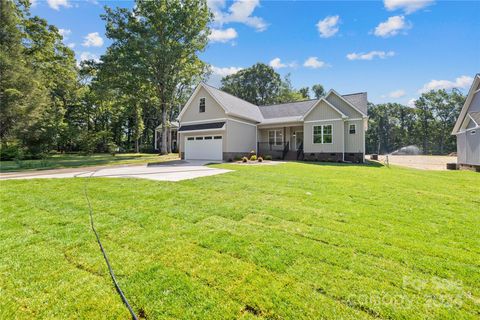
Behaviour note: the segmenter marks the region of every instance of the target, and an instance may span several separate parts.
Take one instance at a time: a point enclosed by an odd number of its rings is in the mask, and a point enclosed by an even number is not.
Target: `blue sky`
[[[201,57],[212,66],[213,72],[210,83],[218,87],[220,77],[259,62],[270,64],[283,76],[290,73],[293,86],[297,88],[320,83],[327,89],[333,88],[342,94],[367,90],[371,103],[398,102],[407,104],[424,90],[456,87],[467,91],[475,73],[480,72],[480,36],[479,1],[390,0],[380,1],[281,1],[237,0],[233,1],[209,0],[209,5],[215,15],[210,43]],[[52,24],[63,30],[65,43],[71,46],[79,59],[99,57],[109,45],[109,41],[105,36],[104,24],[100,17],[104,6],[133,7],[132,1],[107,1],[35,0],[31,13],[47,19]]]

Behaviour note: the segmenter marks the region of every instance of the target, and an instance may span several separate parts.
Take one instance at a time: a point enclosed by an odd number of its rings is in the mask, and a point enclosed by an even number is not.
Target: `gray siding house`
[[[454,127],[452,134],[456,135],[457,143],[457,161],[460,167],[474,167],[480,170],[480,74],[477,74],[474,79],[466,100]]]
[[[343,96],[331,89],[324,98],[319,99],[265,106],[257,106],[202,82],[196,89],[178,116],[179,125],[178,132],[179,151],[182,159],[222,160],[227,161],[247,155],[252,151],[264,156],[269,155],[276,159],[363,162],[365,154],[365,132],[367,128],[367,94],[363,92]]]

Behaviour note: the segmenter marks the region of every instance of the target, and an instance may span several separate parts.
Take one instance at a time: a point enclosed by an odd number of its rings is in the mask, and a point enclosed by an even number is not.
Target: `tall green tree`
[[[163,0],[148,1],[136,0],[133,11],[123,8],[111,9],[106,7],[106,13],[102,16],[106,23],[106,34],[112,41],[108,54],[118,58],[118,67],[128,75],[137,78],[143,85],[153,88],[152,93],[158,104],[157,108],[161,114],[161,122],[163,126],[161,154],[167,153],[168,116],[176,91],[185,78],[192,78],[205,72],[207,66],[198,58],[198,53],[204,50],[207,44],[209,31],[208,25],[212,17],[205,0],[175,0],[171,1]]]
[[[271,67],[262,63],[258,63],[249,68],[243,69],[234,74],[224,77],[221,81],[222,84],[221,89],[253,104],[258,105],[266,105],[276,103],[282,87],[282,81],[280,75]]]
[[[323,86],[320,84],[316,84],[312,86],[312,90],[316,99],[320,99],[321,98],[325,95],[325,91]]]

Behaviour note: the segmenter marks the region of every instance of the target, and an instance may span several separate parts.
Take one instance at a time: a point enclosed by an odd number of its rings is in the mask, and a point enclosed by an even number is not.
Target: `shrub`
[[[265,155],[264,158],[266,160],[272,160],[272,156],[270,155]]]
[[[248,158],[247,157],[243,157],[242,159],[242,163],[243,161],[244,163],[248,162]]]
[[[234,160],[237,161],[243,160],[241,159],[243,158],[237,155],[235,157],[234,155]]]
[[[257,157],[254,153],[252,156],[251,154],[250,160],[252,161],[256,161],[257,159]]]
[[[4,161],[23,159],[24,157],[25,151],[19,143],[2,143],[0,146],[0,160]]]
[[[258,162],[263,162],[263,158],[262,157],[258,157]]]

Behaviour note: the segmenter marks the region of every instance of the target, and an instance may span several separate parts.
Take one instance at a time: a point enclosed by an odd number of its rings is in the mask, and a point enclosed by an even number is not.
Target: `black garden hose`
[[[113,270],[111,266],[107,255],[102,244],[98,233],[94,225],[93,213],[93,209],[88,195],[87,188],[88,180],[99,170],[95,170],[90,174],[88,178],[85,179],[84,189],[84,193],[86,200],[88,204],[91,228],[95,235],[98,244],[102,253],[110,274],[111,278],[113,282],[117,292],[120,296],[123,302],[129,311],[133,320],[138,320],[136,315],[120,287],[118,283]],[[79,175],[75,175],[76,178]]]

